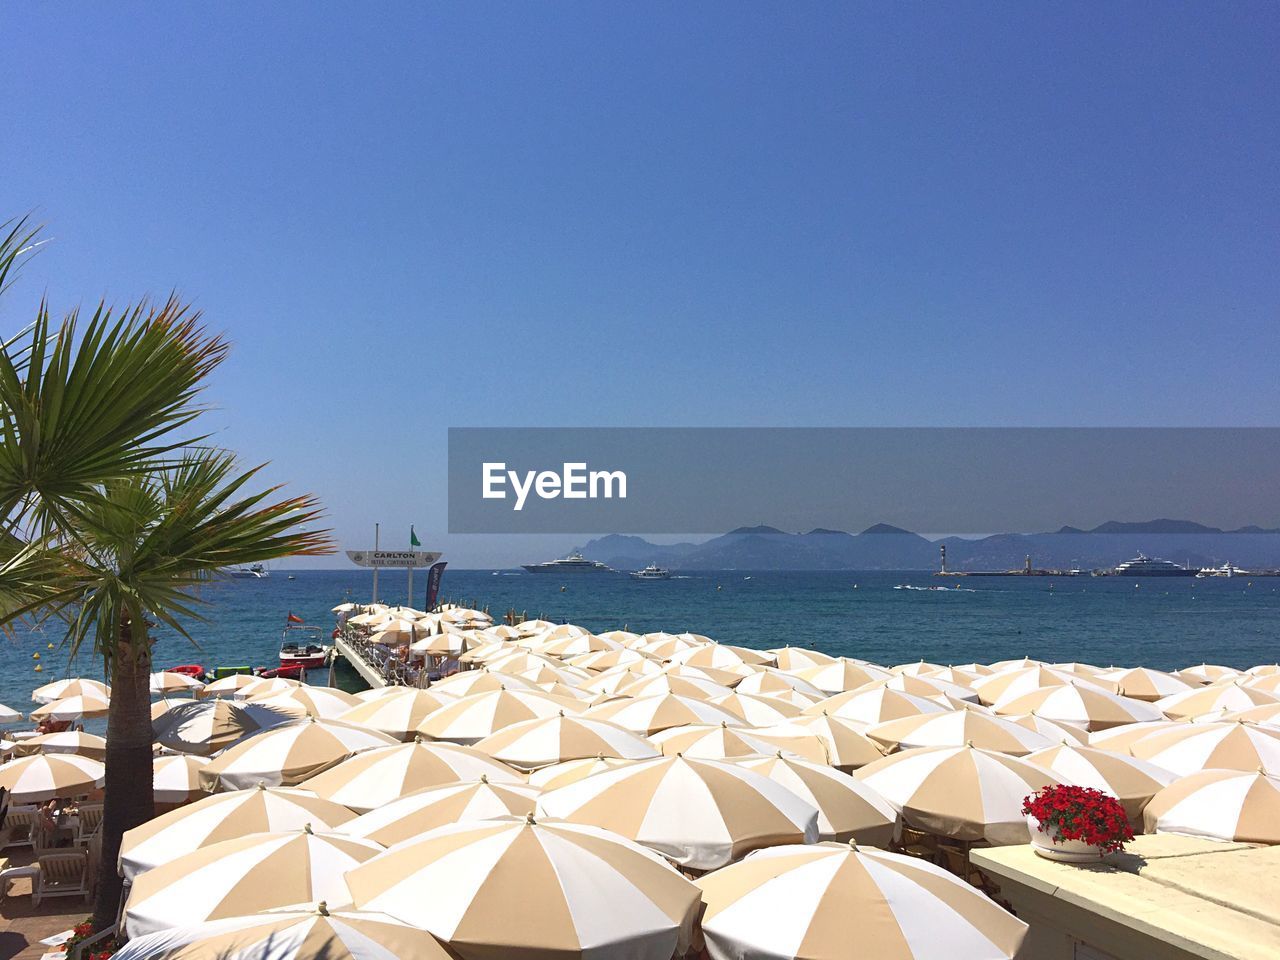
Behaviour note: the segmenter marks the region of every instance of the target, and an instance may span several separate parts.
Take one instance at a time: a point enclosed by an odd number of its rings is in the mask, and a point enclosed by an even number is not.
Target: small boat
[[[236,666],[220,666],[216,667],[213,673],[214,679],[221,679],[225,677],[240,674],[252,674],[254,670],[248,665],[238,665]]]
[[[670,578],[670,571],[651,563],[641,570],[631,572],[630,576],[635,579],[644,580],[661,580]]]
[[[279,654],[280,668],[295,666],[306,669],[318,669],[328,665],[333,651],[332,645],[324,643],[324,636],[319,627],[288,623],[284,629]]]
[[[205,673],[204,667],[199,664],[185,664],[168,668],[168,672],[176,673],[196,679],[202,679]]]
[[[258,672],[258,676],[265,679],[279,678],[294,679],[305,682],[306,668],[299,663],[296,664],[284,665],[277,668],[263,669]]]
[[[236,567],[230,568],[227,572],[228,576],[235,579],[265,579],[269,577],[269,573],[263,564],[259,563],[246,567]]]

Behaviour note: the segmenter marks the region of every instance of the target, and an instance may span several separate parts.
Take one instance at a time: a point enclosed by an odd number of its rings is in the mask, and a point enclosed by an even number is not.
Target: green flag
[[[421,544],[415,533],[413,525],[411,525],[410,540],[411,547],[417,547],[421,546]]]

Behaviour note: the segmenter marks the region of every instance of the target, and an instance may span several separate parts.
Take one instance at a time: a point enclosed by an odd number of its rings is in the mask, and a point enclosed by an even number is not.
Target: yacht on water
[[[567,557],[541,563],[522,565],[523,569],[531,573],[570,573],[574,574],[593,573],[618,573],[614,569],[599,561],[593,561],[583,558],[580,553],[574,553]]]
[[[240,579],[264,579],[269,577],[269,573],[263,564],[259,563],[246,567],[236,567],[228,570],[228,575],[233,578]]]
[[[1115,576],[1142,577],[1193,577],[1198,573],[1196,569],[1180,565],[1170,561],[1158,558],[1149,558],[1140,552],[1137,557],[1117,565],[1110,573]]]
[[[655,580],[668,579],[670,576],[670,570],[651,563],[641,570],[637,571],[633,571],[629,574],[633,578],[643,580]]]
[[[1203,568],[1194,575],[1198,578],[1225,577],[1245,576],[1249,575],[1249,571],[1243,569],[1235,566],[1231,562],[1226,562],[1222,566],[1218,567]]]

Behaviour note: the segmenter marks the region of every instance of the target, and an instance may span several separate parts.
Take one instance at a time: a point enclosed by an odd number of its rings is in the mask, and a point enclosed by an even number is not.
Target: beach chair
[[[27,879],[31,880],[33,891],[39,868],[34,864],[0,869],[0,900],[7,898],[13,883],[20,879]]]
[[[33,831],[36,822],[37,810],[33,805],[25,807],[11,807],[6,817],[3,829],[0,833],[0,849],[5,849],[12,846],[33,846]]]
[[[75,841],[76,845],[82,845],[88,842],[91,836],[95,834],[102,823],[104,806],[100,803],[82,803],[78,810],[78,823]]]
[[[33,886],[32,905],[37,908],[44,897],[67,896],[81,896],[87,901],[90,895],[89,857],[85,851],[74,850],[43,853],[37,858],[38,871]]]

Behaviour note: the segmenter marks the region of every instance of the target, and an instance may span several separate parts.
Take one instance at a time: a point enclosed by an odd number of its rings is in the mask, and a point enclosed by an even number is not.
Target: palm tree
[[[43,302],[32,325],[0,349],[0,626],[21,620],[62,621],[71,656],[92,650],[113,688],[108,719],[102,864],[93,924],[98,929],[114,921],[121,888],[116,863],[122,834],[154,816],[151,780],[152,744],[149,683],[153,627],[164,626],[185,637],[207,599],[200,588],[230,566],[287,556],[323,554],[333,549],[327,532],[310,529],[320,513],[313,497],[278,498],[279,487],[250,490],[258,468],[242,470],[232,454],[206,446],[193,426],[203,409],[197,402],[202,385],[227,354],[226,340],[206,332],[197,315],[173,298],[158,307],[143,303],[118,313],[101,304],[82,333],[76,312],[54,325]],[[35,234],[20,220],[0,228],[0,292],[20,252],[31,247]]]

